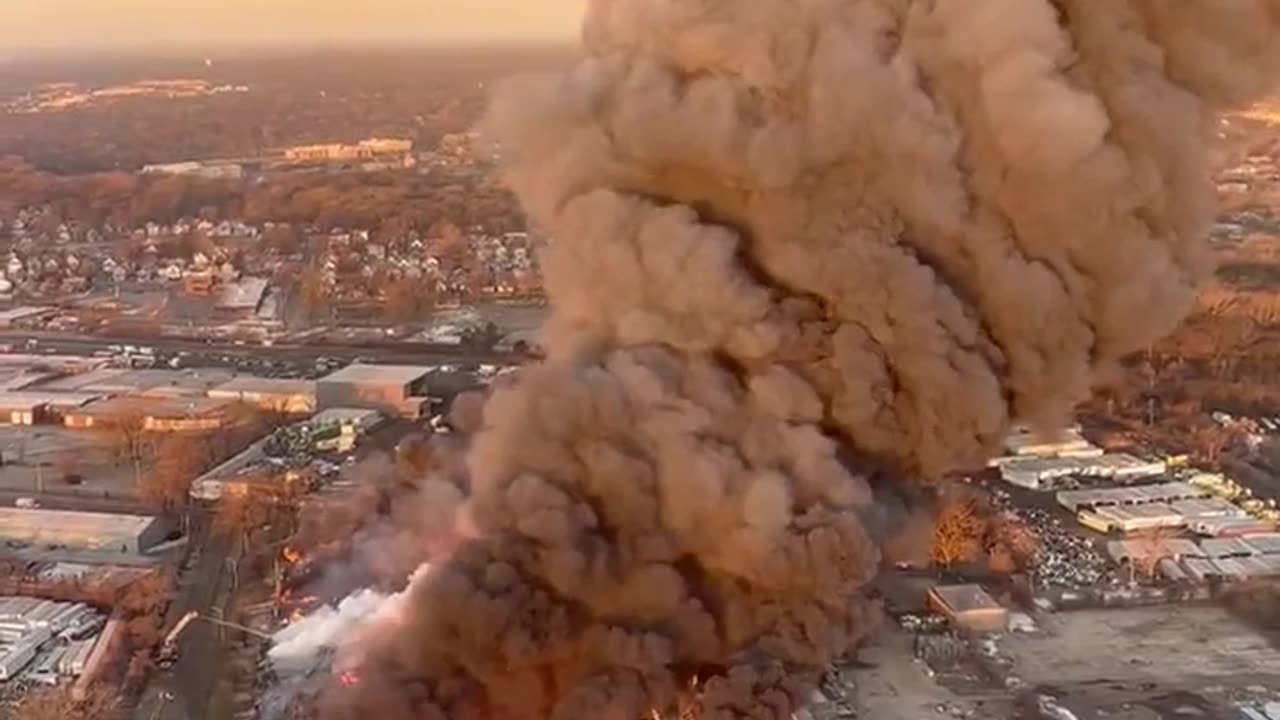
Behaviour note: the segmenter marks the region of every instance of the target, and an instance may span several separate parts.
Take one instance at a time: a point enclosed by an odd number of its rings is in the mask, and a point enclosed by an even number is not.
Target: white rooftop
[[[376,365],[354,364],[330,374],[319,381],[323,383],[374,384],[391,384],[404,385],[414,382],[435,371],[435,366]]]
[[[1095,489],[1064,491],[1058,492],[1056,497],[1059,503],[1071,509],[1093,505],[1131,504],[1165,502],[1174,500],[1209,497],[1208,491],[1184,482],[1171,482],[1148,485]]]
[[[222,288],[217,303],[218,307],[234,309],[252,309],[258,306],[268,286],[268,278],[246,277],[237,282],[227,284]]]
[[[46,313],[55,310],[55,308],[46,306],[20,306],[13,308],[0,310],[0,324],[4,324],[17,320]]]
[[[211,389],[218,392],[276,394],[314,394],[316,389],[316,382],[311,380],[284,378],[267,378],[250,375],[241,375]]]
[[[313,416],[308,422],[315,425],[357,423],[361,424],[374,418],[380,417],[381,413],[376,410],[357,408],[329,408]]]
[[[87,538],[103,538],[136,537],[156,521],[153,516],[7,507],[0,507],[0,537],[33,543],[50,542],[61,542],[71,534]]]

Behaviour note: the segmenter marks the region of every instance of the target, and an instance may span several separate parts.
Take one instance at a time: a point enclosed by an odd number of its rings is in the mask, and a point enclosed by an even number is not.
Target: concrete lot
[[[1220,720],[1233,717],[1238,702],[1257,708],[1267,701],[1280,701],[1280,640],[1243,623],[1216,605],[1168,605],[1142,608],[1080,611],[1038,617],[1035,633],[1008,633],[987,647],[996,651],[1008,669],[975,685],[940,681],[925,664],[912,658],[911,635],[890,624],[880,628],[871,645],[858,654],[857,663],[839,669],[840,699],[825,691],[826,701],[808,706],[806,715],[814,720],[865,718],[879,720],[921,720],[932,717],[1103,720]]]
[[[1280,698],[1280,642],[1243,623],[1220,607],[1209,605],[1166,605],[1144,608],[1078,611],[1041,618],[1041,632],[1029,634],[1013,633],[999,640],[999,650],[1013,661],[1012,674],[1028,686],[1030,699],[1049,696],[1080,720],[1162,720],[1166,718],[1230,718],[1234,702],[1259,703]]]
[[[75,431],[53,425],[20,426],[0,425],[0,449],[4,462],[0,467],[0,491],[22,492],[34,495],[42,484],[45,492],[56,495],[103,496],[104,492],[113,497],[132,493],[134,481],[132,468],[126,464],[117,465],[101,435],[87,431]],[[64,481],[61,465],[71,461],[71,467],[84,479],[80,485],[70,485]]]
[[[934,681],[925,665],[913,658],[911,636],[887,625],[877,634],[874,644],[859,654],[857,666],[841,668],[840,676],[847,689],[851,705],[857,717],[878,720],[920,720],[933,717],[944,717],[952,713],[988,718],[1002,717],[1011,704],[1001,697],[961,697]],[[833,720],[846,716],[833,707],[814,707],[810,713],[815,720]]]
[[[1030,684],[1073,684],[1102,679],[1177,682],[1209,678],[1239,679],[1254,675],[1280,684],[1280,648],[1254,628],[1245,625],[1220,607],[1208,605],[1167,605],[1143,608],[1079,611],[1053,615],[1041,619],[1041,633],[1030,634],[1012,633],[1000,641],[1000,649],[1014,658],[1014,673]]]

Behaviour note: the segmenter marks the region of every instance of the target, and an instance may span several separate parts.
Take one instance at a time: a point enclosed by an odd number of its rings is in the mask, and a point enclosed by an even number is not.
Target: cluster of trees
[[[426,228],[443,219],[454,219],[467,226],[480,225],[498,233],[522,229],[525,224],[515,197],[491,178],[444,180],[414,172],[344,173],[293,172],[268,175],[257,182],[184,176],[140,176],[118,171],[81,175],[61,176],[38,170],[18,156],[0,157],[0,218],[22,207],[47,206],[50,211],[45,218],[50,230],[66,220],[90,226],[112,225],[119,228],[133,228],[151,221],[168,224],[184,218],[239,219],[252,223],[281,222],[328,228]]]
[[[42,82],[72,80],[92,89],[160,76],[205,78],[214,85],[246,85],[250,91],[181,99],[131,98],[103,101],[73,111],[0,115],[0,154],[26,152],[41,166],[65,175],[189,159],[253,156],[296,144],[355,141],[372,136],[410,138],[423,147],[433,146],[443,134],[469,130],[483,114],[491,82],[510,75],[564,63],[563,49],[451,49],[447,51],[398,48],[219,58],[209,69],[189,58],[165,60],[151,57],[149,64],[136,64],[125,58],[97,58],[94,63],[15,62],[7,64],[0,86],[16,94],[35,89]]]
[[[1039,548],[1039,542],[1034,532],[1016,516],[1010,513],[997,511],[975,494],[956,489],[947,491],[942,495],[930,538],[930,558],[938,567],[947,568],[976,563],[984,563],[991,571],[1008,574],[1026,568],[1032,563]]]
[[[209,431],[171,432],[153,432],[146,427],[146,415],[141,411],[121,413],[103,426],[99,433],[100,442],[107,448],[117,464],[123,464],[131,467],[138,496],[160,511],[175,512],[185,508],[188,502],[191,485],[195,478],[244,449],[259,437],[289,422],[292,418],[287,412],[242,404],[233,407],[218,429]]]

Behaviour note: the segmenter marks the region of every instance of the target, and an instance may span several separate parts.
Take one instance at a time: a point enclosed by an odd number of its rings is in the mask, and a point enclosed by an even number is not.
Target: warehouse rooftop
[[[126,535],[134,535],[142,532],[155,522],[154,516],[61,510],[0,507],[0,537],[34,543],[42,542],[42,537],[52,532],[61,538],[70,534],[108,539]]]
[[[382,365],[353,364],[328,375],[319,381],[323,383],[378,384],[394,384],[405,385],[416,381],[433,372],[438,368],[431,366]]]
[[[959,585],[943,586],[932,587],[931,594],[949,611],[955,613],[961,613],[979,610],[992,610],[1003,609],[984,589],[977,585]]]
[[[267,378],[250,375],[241,375],[213,388],[209,392],[230,393],[292,394],[314,394],[316,389],[316,382],[311,380],[284,378]]]
[[[1088,506],[1115,505],[1128,505],[1144,503],[1155,503],[1209,497],[1210,493],[1206,490],[1183,482],[1169,482],[1149,485],[1066,491],[1058,492],[1056,497],[1060,504],[1072,510]]]

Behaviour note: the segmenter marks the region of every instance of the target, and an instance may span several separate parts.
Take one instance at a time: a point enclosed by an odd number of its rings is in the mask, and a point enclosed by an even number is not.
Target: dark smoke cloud
[[[492,124],[509,158],[509,177],[533,219],[557,238],[544,261],[554,312],[545,336],[550,357],[490,397],[468,458],[470,541],[411,590],[400,626],[382,634],[355,691],[335,693],[329,704],[334,718],[581,718],[630,720],[689,704],[705,718],[787,718],[823,666],[858,639],[871,612],[858,594],[880,559],[867,523],[878,515],[869,485],[843,461],[848,450],[866,464],[928,479],[979,461],[995,448],[1013,418],[1047,425],[1061,420],[1115,361],[1174,327],[1208,262],[1202,242],[1212,210],[1205,139],[1214,111],[1264,91],[1280,66],[1280,0],[595,0],[585,26],[586,60],[566,74],[513,81],[496,96]]]

